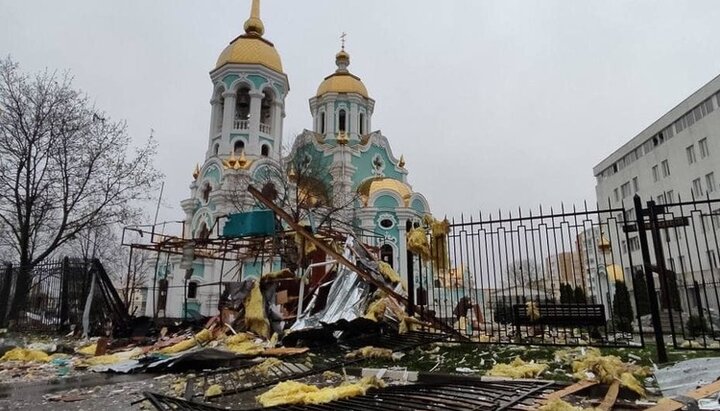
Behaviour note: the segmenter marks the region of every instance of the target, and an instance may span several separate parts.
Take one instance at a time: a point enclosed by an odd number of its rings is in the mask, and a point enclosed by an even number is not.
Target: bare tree
[[[120,282],[122,291],[121,296],[129,314],[134,315],[139,313],[132,312],[132,304],[138,294],[148,287],[151,278],[153,267],[153,260],[146,250],[138,249],[132,249],[128,247],[123,247],[122,259],[126,266],[126,271],[121,275]],[[139,314],[144,315],[144,313]]]
[[[152,166],[157,144],[151,139],[134,150],[124,122],[115,122],[93,107],[87,96],[73,88],[70,76],[47,71],[33,76],[22,73],[17,63],[8,58],[0,61],[0,220],[8,227],[10,246],[20,268],[12,311],[16,316],[24,305],[30,285],[30,272],[32,268],[59,248],[85,231],[127,220],[139,213],[138,201],[149,199],[151,185],[161,176]]]

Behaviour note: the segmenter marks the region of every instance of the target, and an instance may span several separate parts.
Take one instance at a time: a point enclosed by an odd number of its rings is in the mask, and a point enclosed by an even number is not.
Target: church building
[[[203,161],[196,167],[190,187],[190,196],[182,202],[185,238],[209,238],[222,231],[223,216],[258,208],[257,202],[245,189],[250,185],[269,191],[274,195],[292,197],[295,202],[312,201],[318,203],[318,216],[308,224],[318,224],[318,220],[334,221],[333,229],[357,234],[372,233],[371,240],[380,253],[380,258],[388,263],[406,280],[408,271],[417,263],[406,248],[406,234],[431,212],[423,195],[414,191],[408,182],[404,159],[393,154],[388,139],[378,130],[373,130],[373,115],[376,103],[361,79],[350,71],[351,58],[344,46],[335,56],[335,70],[320,80],[316,93],[308,99],[312,126],[295,137],[288,154],[283,152],[283,122],[286,98],[290,90],[289,79],[277,49],[265,36],[265,28],[260,16],[260,1],[252,0],[251,15],[244,24],[244,31],[221,52],[210,75],[212,86],[208,142]],[[206,285],[256,276],[283,268],[280,259],[265,261],[239,261],[234,265],[209,259],[195,258],[189,271],[179,256],[170,256],[160,270],[161,287],[157,310],[162,316],[179,318],[187,314],[214,315],[217,311],[220,288]],[[147,314],[152,315],[156,304],[150,299]],[[326,209],[335,210],[331,216]]]

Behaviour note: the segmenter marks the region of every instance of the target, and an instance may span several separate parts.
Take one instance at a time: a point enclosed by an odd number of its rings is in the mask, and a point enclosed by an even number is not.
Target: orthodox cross
[[[341,41],[341,47],[344,52],[346,38],[347,34],[348,33],[342,32],[341,37],[340,35]]]

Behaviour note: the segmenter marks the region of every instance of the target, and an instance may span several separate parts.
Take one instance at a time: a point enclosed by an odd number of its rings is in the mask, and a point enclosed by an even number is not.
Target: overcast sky
[[[339,49],[339,34],[348,32],[347,49],[351,55],[351,71],[362,78],[376,104],[373,125],[389,139],[396,157],[404,153],[413,189],[426,194],[435,215],[458,216],[462,213],[512,209],[595,201],[592,167],[702,85],[720,73],[720,4],[716,1],[641,1],[315,0],[263,0],[261,12],[267,34],[279,51],[292,88],[286,103],[285,140],[312,125],[307,102],[323,78],[334,70],[334,55]],[[13,56],[28,72],[46,68],[73,71],[76,86],[89,94],[113,119],[127,119],[132,136],[143,140],[153,128],[161,146],[156,166],[166,174],[166,192],[160,219],[183,219],[179,202],[188,196],[193,167],[203,160],[207,145],[211,87],[208,74],[222,49],[241,32],[250,7],[250,0],[196,1],[0,0],[0,54]]]

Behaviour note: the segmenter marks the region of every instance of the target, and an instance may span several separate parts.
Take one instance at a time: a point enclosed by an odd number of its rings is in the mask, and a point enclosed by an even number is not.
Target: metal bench
[[[526,325],[541,325],[570,327],[593,326],[602,326],[606,325],[606,320],[604,306],[600,304],[552,304],[543,303],[535,305],[539,312],[539,317],[535,319],[531,319],[526,304],[517,304],[513,305],[513,324],[517,326]]]

